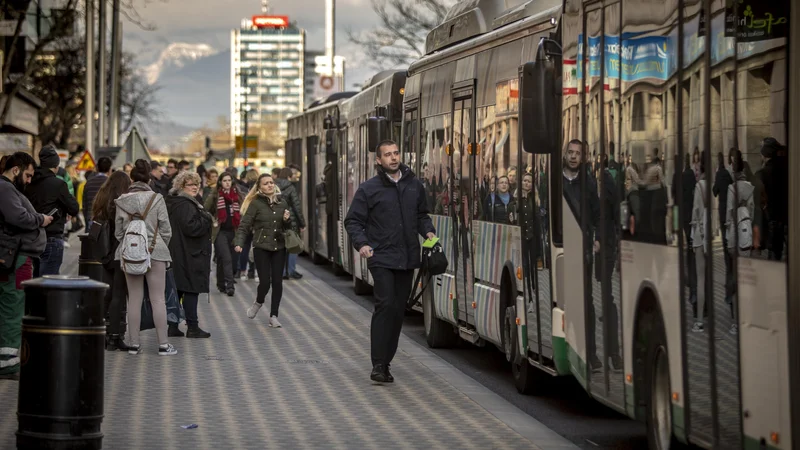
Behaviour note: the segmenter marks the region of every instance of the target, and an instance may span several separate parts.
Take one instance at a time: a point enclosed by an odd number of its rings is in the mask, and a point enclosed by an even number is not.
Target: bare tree
[[[372,66],[377,69],[384,69],[388,66],[398,66],[407,65],[425,54],[424,44],[427,33],[442,22],[449,7],[455,2],[452,0],[371,0],[372,6],[380,21],[380,26],[360,33],[348,29],[348,36],[350,41],[362,47],[366,52]]]
[[[160,89],[159,85],[149,84],[135,61],[135,56],[130,53],[124,53],[120,70],[121,74],[120,93],[120,113],[121,133],[129,131],[135,124],[143,134],[147,133],[149,123],[161,118],[162,112],[158,105],[157,94]]]

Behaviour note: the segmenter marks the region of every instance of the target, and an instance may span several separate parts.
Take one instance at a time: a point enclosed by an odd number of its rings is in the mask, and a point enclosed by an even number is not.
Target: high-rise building
[[[305,91],[305,31],[299,28],[285,16],[259,15],[242,21],[241,28],[232,30],[231,37],[231,130],[233,137],[244,135],[246,125],[248,135],[253,135],[253,130],[277,130],[282,140],[286,133],[286,118],[303,110]]]

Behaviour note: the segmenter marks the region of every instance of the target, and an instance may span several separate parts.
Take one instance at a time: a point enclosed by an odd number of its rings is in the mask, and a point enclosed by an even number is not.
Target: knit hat
[[[48,169],[54,168],[59,166],[60,162],[60,158],[54,146],[50,145],[47,145],[40,150],[39,157],[40,163],[40,167]]]
[[[771,137],[766,137],[762,142],[761,150],[760,151],[763,156],[767,158],[771,158],[776,157],[779,151],[783,149],[783,147],[776,139]]]

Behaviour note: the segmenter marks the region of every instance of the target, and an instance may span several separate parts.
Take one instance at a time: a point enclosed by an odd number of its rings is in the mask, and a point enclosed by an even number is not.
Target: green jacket
[[[245,238],[252,232],[253,236],[253,247],[269,251],[277,251],[285,248],[284,231],[291,228],[291,218],[284,220],[284,212],[288,210],[288,205],[285,200],[279,197],[275,203],[271,203],[267,197],[259,194],[253,199],[241,221],[234,240],[234,246],[244,247]]]

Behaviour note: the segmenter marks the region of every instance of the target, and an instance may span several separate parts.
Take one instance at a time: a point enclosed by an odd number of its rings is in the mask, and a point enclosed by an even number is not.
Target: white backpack
[[[729,248],[738,247],[739,254],[748,252],[752,249],[753,241],[752,219],[747,204],[751,197],[743,199],[739,198],[739,204],[734,213],[736,218],[731,218],[730,221],[735,230],[737,241],[733,241],[734,235],[732,234],[733,230],[727,236],[729,243]],[[731,196],[735,195],[734,190],[735,183],[729,188],[728,195]]]
[[[120,245],[122,249],[120,257],[121,267],[124,273],[131,275],[145,275],[149,270],[151,266],[151,260],[150,256],[155,246],[158,232],[157,228],[151,244],[149,244],[148,233],[145,221],[150,210],[158,194],[154,193],[150,199],[142,215],[128,213],[130,217],[130,220]]]

